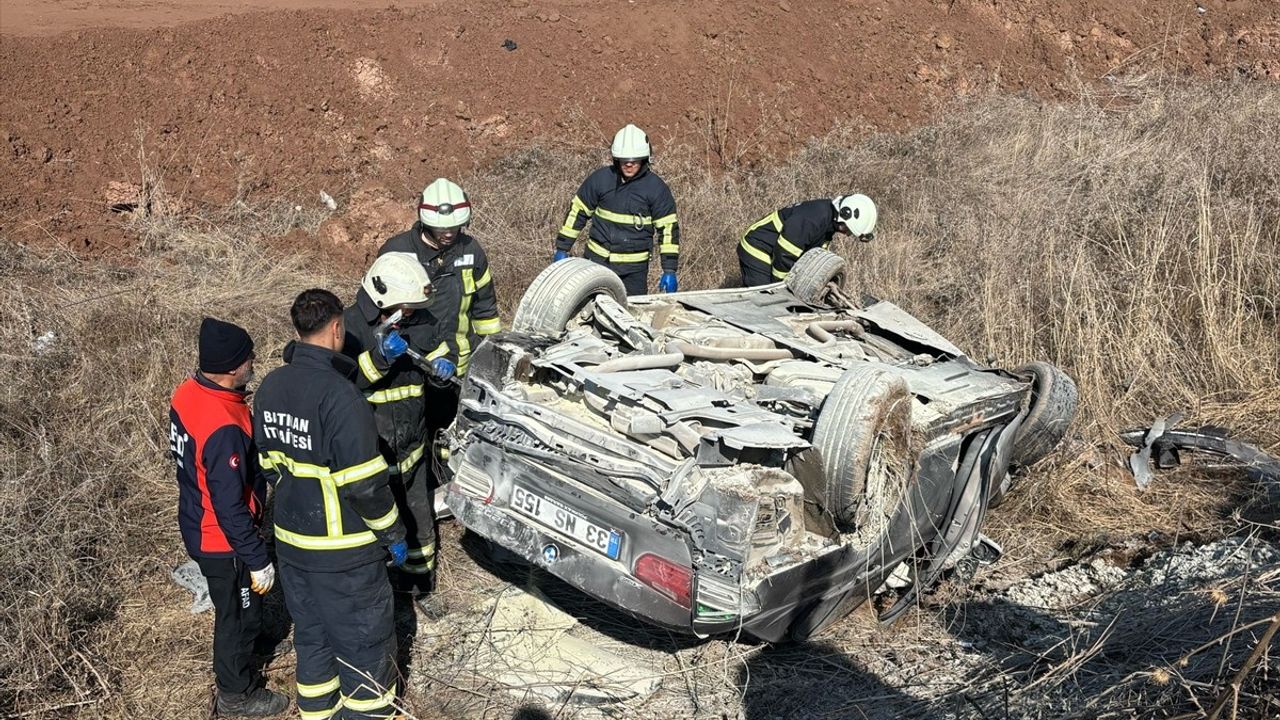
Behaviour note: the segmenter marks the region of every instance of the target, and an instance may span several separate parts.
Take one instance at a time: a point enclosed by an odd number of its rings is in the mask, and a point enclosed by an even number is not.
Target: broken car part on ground
[[[1049,453],[1062,438],[1075,412],[1077,392],[1071,379],[1048,363],[1033,363],[1011,372],[979,366],[950,342],[890,302],[871,300],[861,308],[843,293],[844,263],[838,255],[818,249],[804,255],[785,282],[757,288],[700,291],[627,298],[617,275],[584,259],[554,263],[533,282],[517,310],[512,331],[493,336],[475,354],[455,423],[438,438],[437,455],[449,505],[465,527],[597,598],[659,626],[704,635],[743,632],[764,640],[809,638],[888,586],[900,593],[880,617],[891,621],[949,569],[969,573],[998,556],[1000,549],[980,534],[986,512],[1009,488],[1010,465],[1029,465]]]

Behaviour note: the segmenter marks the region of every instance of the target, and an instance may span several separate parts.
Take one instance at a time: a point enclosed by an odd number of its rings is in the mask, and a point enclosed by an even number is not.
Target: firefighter
[[[387,240],[379,251],[379,256],[391,252],[405,252],[415,255],[431,277],[434,292],[433,309],[441,318],[449,318],[454,326],[449,353],[438,367],[444,372],[451,364],[459,377],[466,374],[474,346],[481,338],[501,331],[497,299],[486,253],[478,241],[464,230],[471,220],[471,203],[459,185],[439,177],[422,191],[418,208],[418,220],[411,229]],[[423,355],[434,351],[435,347],[416,347]],[[446,414],[452,418],[452,409]]]
[[[555,243],[553,262],[568,258],[573,245],[589,220],[591,224],[584,256],[613,270],[622,280],[629,295],[645,295],[651,251],[656,232],[662,269],[657,289],[665,294],[678,290],[679,229],[674,198],[666,183],[650,168],[650,145],[644,132],[634,125],[629,124],[616,133],[611,146],[612,164],[594,171],[583,183],[574,198]]]
[[[345,338],[342,303],[327,290],[313,289],[302,292],[291,306],[291,319],[299,337],[284,348],[284,365],[270,373],[261,383],[254,402],[254,434],[262,467],[276,490],[274,517],[279,574],[294,627],[297,702],[302,718],[384,718],[394,714],[396,679],[393,598],[385,564],[402,565],[408,556],[405,532],[389,482],[388,463],[379,448],[377,429],[370,405],[353,383],[358,363],[341,354]]]
[[[177,466],[178,518],[184,545],[205,576],[214,609],[213,664],[217,686],[216,711],[220,716],[273,716],[288,707],[288,697],[267,689],[251,657],[262,630],[262,597],[274,586],[275,574],[261,530],[266,489],[254,446],[246,388],[253,376],[254,346],[249,334],[237,325],[206,317],[200,325],[198,345],[199,369],[177,387],[171,399],[169,447]]]
[[[827,248],[836,232],[852,236],[865,243],[872,240],[877,218],[877,210],[873,201],[865,195],[855,194],[829,199],[822,198],[796,203],[773,212],[748,227],[739,244],[738,255],[744,288],[782,281],[802,254],[816,247]]]
[[[344,311],[345,343],[343,353],[357,361],[356,383],[372,406],[384,457],[388,462],[392,488],[407,535],[407,560],[393,576],[393,589],[424,597],[433,590],[437,536],[432,491],[429,485],[429,462],[423,460],[428,437],[425,396],[428,381],[437,381],[450,370],[446,367],[437,371],[449,349],[444,334],[452,328],[431,313],[433,287],[427,272],[412,253],[393,252],[378,256],[364,277],[353,304]],[[410,343],[405,336],[416,337],[412,345],[435,346],[435,351],[424,356],[425,368],[408,355]],[[403,318],[395,327],[389,324],[398,311]]]

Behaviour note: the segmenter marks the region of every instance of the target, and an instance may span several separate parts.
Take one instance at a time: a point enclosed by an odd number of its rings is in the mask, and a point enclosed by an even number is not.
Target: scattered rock
[[[783,0],[778,3],[778,7],[781,11],[786,12],[790,12],[791,8],[789,4]]]
[[[935,47],[942,50],[950,49],[954,45],[954,40],[949,34],[940,34],[934,39]]]
[[[505,50],[509,51],[513,51],[517,49],[518,45],[512,39],[508,38],[503,41],[502,46]]]

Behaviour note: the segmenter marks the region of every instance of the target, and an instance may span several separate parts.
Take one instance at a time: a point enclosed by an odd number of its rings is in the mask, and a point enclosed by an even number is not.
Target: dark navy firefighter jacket
[[[602,167],[587,177],[572,200],[570,209],[556,239],[556,249],[569,252],[589,219],[591,224],[586,245],[586,256],[626,272],[625,266],[647,267],[656,232],[663,271],[675,273],[678,269],[680,232],[673,195],[667,185],[649,166],[647,161],[634,178],[626,180],[616,165]]]
[[[284,348],[285,365],[267,374],[254,397],[253,431],[263,471],[275,487],[274,531],[278,558],[305,571],[328,572],[342,571],[387,558],[386,547],[406,537],[389,484],[388,464],[381,450],[371,406],[353,383],[357,362],[323,347],[294,341]]]

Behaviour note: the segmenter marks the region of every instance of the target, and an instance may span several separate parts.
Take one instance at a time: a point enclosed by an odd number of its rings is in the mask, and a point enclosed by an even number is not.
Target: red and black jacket
[[[245,392],[222,388],[197,373],[178,386],[171,399],[169,447],[176,463],[179,492],[178,513],[179,524],[186,549],[192,557],[238,557],[252,570],[260,570],[269,564],[265,543],[259,531],[265,501],[266,483],[259,466]]]

